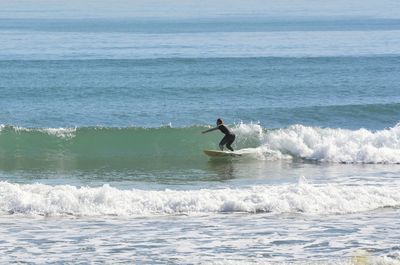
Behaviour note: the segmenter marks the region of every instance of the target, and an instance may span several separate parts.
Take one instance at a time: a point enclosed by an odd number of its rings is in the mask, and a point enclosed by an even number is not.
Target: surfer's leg
[[[235,139],[235,135],[230,135],[230,136],[227,142],[226,146],[229,150],[234,151],[234,150],[231,146],[231,145],[234,141]]]
[[[221,141],[220,140],[219,146],[222,151],[224,146],[228,141],[229,139],[227,135],[226,136],[225,135]]]

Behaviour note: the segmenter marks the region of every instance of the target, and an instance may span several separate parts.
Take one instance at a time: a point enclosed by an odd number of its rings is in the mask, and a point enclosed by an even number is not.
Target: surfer
[[[235,134],[232,133],[224,124],[222,119],[218,118],[216,123],[217,125],[217,126],[208,130],[202,132],[203,134],[206,133],[219,129],[225,135],[219,144],[220,149],[223,150],[225,144],[229,150],[234,151],[234,150],[231,146],[235,139]]]

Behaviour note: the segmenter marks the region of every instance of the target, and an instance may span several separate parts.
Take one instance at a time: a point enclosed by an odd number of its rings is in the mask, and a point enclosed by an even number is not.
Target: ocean
[[[235,1],[225,14],[220,0],[215,14],[210,6],[179,4],[154,10],[143,3],[130,13],[122,9],[133,4],[122,1],[107,14],[107,4],[89,6],[85,10],[72,8],[79,2],[57,6],[44,0],[42,9],[29,0],[24,5],[2,2],[5,8],[0,14],[0,252],[0,263],[35,264],[400,264],[400,118],[400,29],[399,4],[394,1],[368,1],[362,9],[317,5],[305,0],[293,5],[284,0],[280,5],[271,3],[271,13],[259,2],[236,14],[242,4]],[[211,159],[202,152],[206,149],[217,149],[223,135],[218,131],[202,134],[204,130],[214,127],[218,117],[237,135],[233,146],[241,156]],[[196,16],[196,7],[208,14]]]

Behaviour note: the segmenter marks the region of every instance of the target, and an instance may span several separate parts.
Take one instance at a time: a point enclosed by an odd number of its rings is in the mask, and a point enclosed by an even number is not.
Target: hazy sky
[[[78,0],[22,0],[18,1],[8,0],[0,0],[0,18],[81,18],[85,17],[134,18],[152,17],[169,18],[211,17],[234,16],[302,17],[317,17],[356,16],[382,18],[400,18],[400,0],[262,0],[248,0],[244,1],[232,0],[164,0],[112,0],[108,1]]]

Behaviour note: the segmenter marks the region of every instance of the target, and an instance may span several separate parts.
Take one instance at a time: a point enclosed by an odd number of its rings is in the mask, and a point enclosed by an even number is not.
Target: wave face
[[[32,129],[9,126],[2,126],[0,132],[0,167],[4,169],[42,169],[65,170],[105,168],[118,169],[155,169],[176,167],[180,168],[206,161],[206,157],[202,153],[202,149],[216,149],[223,134],[217,133],[201,134],[207,127],[196,126],[184,128],[172,128],[168,127],[152,128],[108,128],[98,127],[76,128],[58,128]],[[263,132],[261,127],[257,125],[238,125],[234,130],[241,136],[237,142],[238,146],[255,147],[259,146]]]
[[[193,165],[204,162],[207,158],[202,154],[202,149],[216,149],[219,141],[223,136],[217,132],[203,135],[199,132],[207,128],[200,126],[177,128],[164,127],[156,128],[105,128],[99,127],[77,128],[63,128],[31,129],[8,126],[2,126],[0,132],[0,167],[4,169],[63,169],[124,168],[141,168],[154,169],[165,166],[180,168],[185,165]],[[366,129],[352,130],[312,127],[301,125],[295,125],[282,129],[267,130],[256,124],[239,124],[231,127],[237,136],[235,146],[244,158],[251,160],[277,160],[295,158],[325,162],[346,163],[386,163],[393,164],[400,163],[400,125],[379,131],[371,131]]]
[[[0,210],[3,214],[42,215],[69,215],[78,216],[117,215],[122,216],[160,214],[197,214],[201,213],[242,212],[253,213],[260,212],[283,213],[328,214],[343,214],[369,211],[386,207],[399,207],[400,195],[397,187],[392,186],[388,187],[324,185],[318,186],[301,181],[297,184],[287,184],[274,186],[266,185],[253,186],[248,188],[236,188],[189,190],[182,191],[176,190],[151,191],[138,189],[122,190],[111,187],[107,184],[97,188],[85,187],[78,188],[74,186],[66,185],[51,186],[42,184],[13,184],[6,182],[0,182]]]
[[[200,137],[201,128],[194,127],[177,129],[165,127],[152,129],[138,128],[102,128],[98,127],[65,129],[65,128],[28,129],[9,126],[3,126],[0,135],[0,163],[2,167],[27,168],[47,168],[78,169],[102,167],[134,167],[155,165],[159,163],[176,163],[193,159],[200,157],[202,148],[213,145],[212,136]]]

